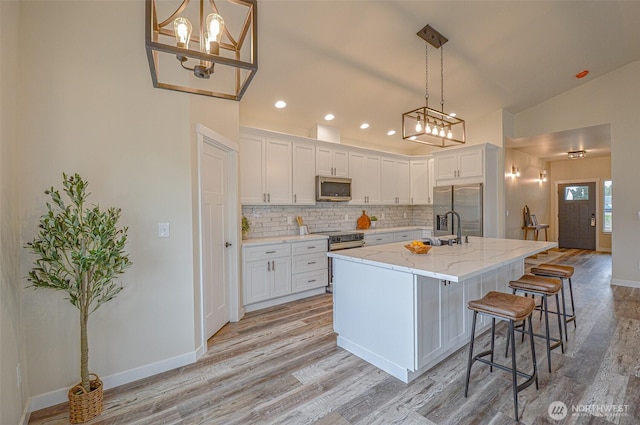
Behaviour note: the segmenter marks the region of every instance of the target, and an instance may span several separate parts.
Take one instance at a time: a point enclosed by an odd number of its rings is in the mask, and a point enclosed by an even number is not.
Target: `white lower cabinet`
[[[386,233],[365,234],[364,238],[365,246],[371,246],[391,243],[394,242],[394,232]]]
[[[459,346],[467,341],[469,335],[466,302],[466,284],[462,282],[453,282],[423,277],[418,277],[417,293],[418,297],[417,319],[420,344],[418,348],[416,369],[419,369],[440,360],[441,355],[447,353],[451,348]]]
[[[244,293],[244,306],[274,300],[271,305],[278,304],[277,299],[310,290],[324,287],[328,285],[328,272],[327,243],[325,239],[317,240],[243,247]],[[281,302],[291,301],[287,298]]]
[[[412,231],[397,232],[393,233],[394,238],[394,242],[407,241],[419,240],[422,236],[422,231],[418,230],[410,230]]]

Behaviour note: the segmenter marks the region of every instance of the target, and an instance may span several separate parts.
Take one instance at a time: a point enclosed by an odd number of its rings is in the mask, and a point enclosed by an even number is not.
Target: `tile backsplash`
[[[295,218],[300,215],[311,232],[339,230],[355,230],[357,220],[362,214],[363,208],[370,218],[373,214],[379,218],[376,228],[382,228],[412,226],[433,226],[433,209],[431,205],[419,206],[372,205],[368,206],[351,206],[340,203],[320,203],[310,206],[242,206],[242,214],[249,219],[252,226],[247,238],[257,238],[294,235],[300,233]]]

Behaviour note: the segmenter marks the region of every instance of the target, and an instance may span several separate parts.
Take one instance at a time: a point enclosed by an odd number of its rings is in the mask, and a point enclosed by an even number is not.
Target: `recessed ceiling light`
[[[588,70],[584,70],[576,74],[576,78],[580,79],[586,77],[589,73],[589,71]]]
[[[332,114],[330,113],[326,115],[325,115],[324,119],[328,121],[330,121],[334,119],[336,117]]]
[[[365,129],[369,128],[369,124],[367,123],[363,123],[360,125],[360,129]]]
[[[287,104],[286,103],[285,101],[281,100],[280,100],[275,103],[275,107],[279,109],[285,108]]]
[[[389,130],[387,133],[388,136],[391,136],[396,134],[396,131],[394,130]]]

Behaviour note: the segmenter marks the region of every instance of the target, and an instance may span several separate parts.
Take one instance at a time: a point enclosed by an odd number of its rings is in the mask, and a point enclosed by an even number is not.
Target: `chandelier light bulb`
[[[188,49],[188,46],[192,31],[192,26],[190,22],[186,18],[179,17],[174,20],[174,31],[177,42],[177,47]]]
[[[438,129],[436,125],[434,125],[432,129],[431,135],[432,134],[437,136],[438,134]]]
[[[220,55],[219,54],[220,43],[221,39],[223,30],[224,22],[223,18],[219,15],[215,13],[210,13],[206,18],[206,29],[207,29],[205,50],[210,54]]]
[[[445,137],[445,133],[444,128],[441,128],[439,134],[440,137]]]
[[[427,120],[425,128],[425,133],[427,134],[432,132],[430,131],[432,131],[428,121]]]
[[[415,131],[419,133],[420,131],[421,133],[423,129],[422,124],[420,118],[419,114],[416,120]]]
[[[451,128],[449,128],[447,133],[447,137],[448,139],[452,139],[452,133]]]

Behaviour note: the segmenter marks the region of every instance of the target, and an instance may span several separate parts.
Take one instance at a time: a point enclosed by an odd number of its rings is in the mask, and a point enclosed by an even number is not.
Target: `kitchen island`
[[[467,301],[477,299],[492,290],[508,292],[508,282],[524,274],[524,258],[557,246],[555,242],[469,237],[469,243],[450,246],[434,246],[426,255],[414,254],[405,249],[402,242],[327,253],[333,258],[334,292],[334,329],[338,336],[338,345],[406,383],[411,381],[466,344],[470,336],[471,315],[467,308]],[[489,325],[490,321],[480,316],[477,325],[477,332]]]

